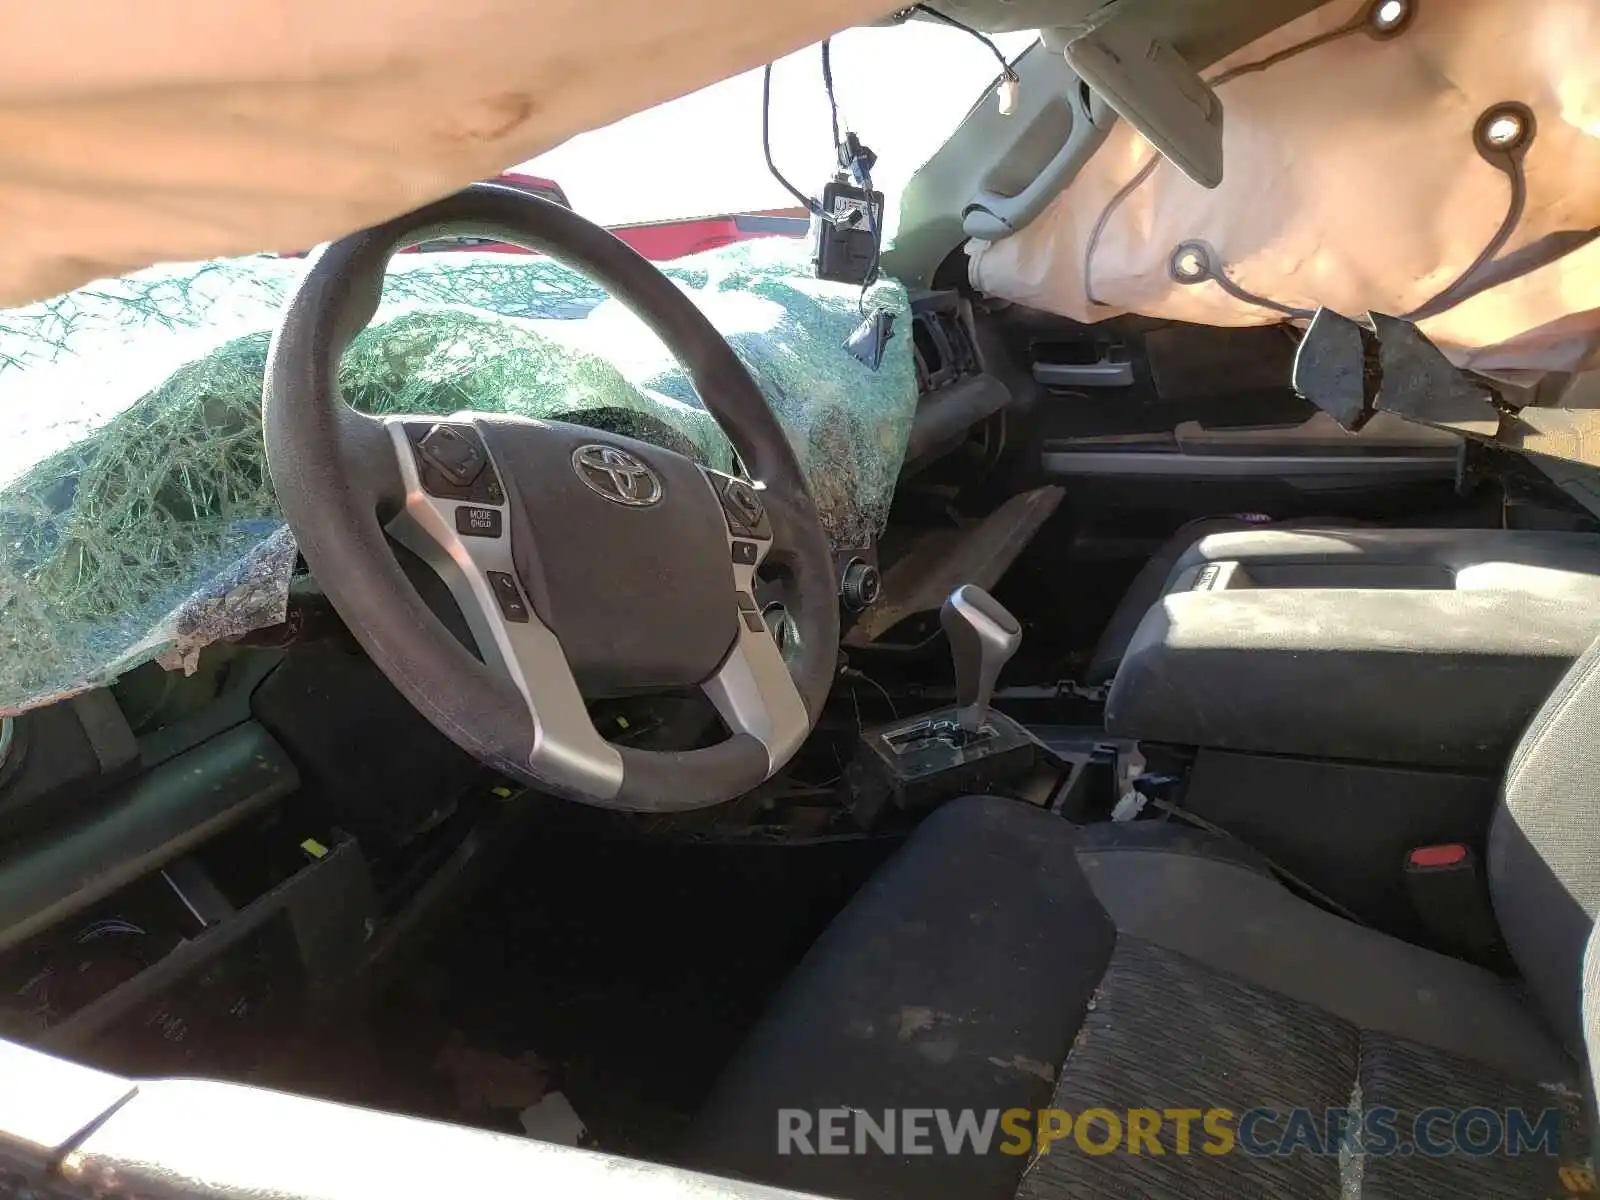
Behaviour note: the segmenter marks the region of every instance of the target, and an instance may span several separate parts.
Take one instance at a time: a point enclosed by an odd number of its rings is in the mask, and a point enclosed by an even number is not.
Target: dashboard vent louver
[[[981,367],[971,334],[959,312],[948,310],[924,310],[914,314],[912,331],[915,365],[919,391],[924,394],[937,390],[961,378],[978,373]]]

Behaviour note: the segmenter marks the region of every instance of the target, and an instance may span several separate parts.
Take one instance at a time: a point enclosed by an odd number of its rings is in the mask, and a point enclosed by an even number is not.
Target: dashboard
[[[482,825],[506,815],[488,774],[432,730],[361,655],[335,637],[290,648],[219,646],[200,672],[188,677],[142,667],[117,684],[16,717],[0,777],[0,837],[7,867],[0,875],[0,1036],[132,1074],[242,1073],[311,1007],[336,1003],[375,980],[417,917],[420,885],[453,856],[478,868],[482,854],[515,840]],[[448,878],[464,886],[473,875],[458,861]]]

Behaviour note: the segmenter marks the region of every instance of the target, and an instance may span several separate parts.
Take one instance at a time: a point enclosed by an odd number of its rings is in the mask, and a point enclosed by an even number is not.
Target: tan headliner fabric
[[[1113,196],[1155,153],[1129,126],[1120,123],[1084,171],[1032,225],[1003,242],[973,245],[973,283],[992,294],[1092,323],[1127,311],[1215,325],[1251,325],[1282,320],[1283,316],[1232,297],[1213,281],[1183,286],[1168,275],[1171,254],[1182,241],[1202,238],[1215,247],[1227,275],[1248,291],[1294,308],[1330,307],[1352,315],[1371,309],[1401,315],[1424,303],[1460,274],[1486,246],[1508,211],[1509,180],[1477,154],[1470,135],[1481,113],[1502,100],[1522,101],[1537,114],[1538,135],[1527,152],[1528,206],[1503,254],[1551,232],[1600,226],[1600,7],[1591,0],[1420,0],[1410,27],[1390,40],[1353,33],[1218,86],[1226,110],[1224,183],[1206,192],[1165,162],[1113,213],[1093,257],[1094,305],[1085,297],[1084,256],[1095,222]],[[1493,371],[1570,369],[1592,354],[1600,322],[1600,242],[1421,323],[1456,361]],[[1367,8],[1363,0],[1336,0],[1226,58],[1206,73],[1209,78],[1337,28]]]
[[[772,59],[895,7],[884,0],[824,0],[755,6],[732,0],[260,0],[79,0],[67,6],[7,4],[0,73],[0,306],[40,299],[95,279],[158,262],[308,246],[387,217],[519,162],[571,136]]]

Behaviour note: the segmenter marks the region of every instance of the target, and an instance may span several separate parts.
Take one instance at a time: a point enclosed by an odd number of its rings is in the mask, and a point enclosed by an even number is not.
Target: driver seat
[[[1584,963],[1600,900],[1600,789],[1589,761],[1600,725],[1600,642],[1574,664],[1527,730],[1509,766],[1488,840],[1488,882],[1505,942],[1523,978],[1513,981],[1346,921],[1294,895],[1242,846],[1161,821],[1079,827],[1018,801],[969,797],[938,810],[868,883],[813,947],[719,1084],[692,1134],[690,1166],[835,1197],[917,1200],[1135,1196],[1543,1196],[1563,1194],[1588,1150],[1584,1096],[1592,1096],[1584,1004],[1600,1008],[1600,961],[1586,987]],[[821,1110],[856,1110],[881,1123],[885,1110],[1000,1110],[1108,1110],[1127,1125],[1129,1110],[1156,1110],[1161,1151],[1087,1153],[1070,1136],[1043,1155],[990,1151],[951,1154],[927,1113],[930,1153],[822,1152]],[[1407,1150],[1419,1114],[1432,1110],[1429,1139],[1449,1138],[1455,1113],[1477,1107],[1557,1124],[1556,1153],[1431,1154]],[[1249,1129],[1253,1146],[1286,1149],[1291,1110],[1308,1109],[1320,1130],[1328,1111],[1392,1109],[1398,1152],[1340,1153],[1337,1144],[1277,1154],[1243,1154],[1245,1112],[1271,1109]],[[1198,1115],[1186,1155],[1167,1110],[1223,1108],[1239,1118],[1234,1152],[1208,1155]],[[814,1152],[779,1153],[780,1109],[808,1111]],[[1110,1129],[1098,1116],[1088,1142],[1104,1146]],[[843,1148],[852,1150],[852,1113],[842,1113]],[[1600,1012],[1590,1009],[1587,1032],[1600,1036]],[[1465,1131],[1483,1149],[1486,1125]]]

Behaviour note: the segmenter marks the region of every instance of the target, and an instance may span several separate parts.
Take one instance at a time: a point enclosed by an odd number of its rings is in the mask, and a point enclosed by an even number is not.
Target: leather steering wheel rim
[[[731,800],[779,770],[816,722],[836,672],[839,620],[831,551],[794,450],[756,383],[726,341],[676,285],[619,239],[569,209],[504,185],[480,184],[333,243],[316,255],[289,301],[270,348],[262,407],[268,463],[279,503],[319,584],[374,662],[419,711],[463,749],[509,776],[581,802],[630,811],[677,812]],[[442,421],[430,416],[379,419],[355,412],[340,395],[337,377],[341,354],[376,313],[388,260],[402,246],[448,234],[486,235],[547,254],[586,273],[634,311],[674,354],[735,449],[771,526],[760,559],[784,572],[799,641],[777,681],[770,664],[784,664],[767,630],[745,616],[754,564],[729,569],[728,601],[736,635],[728,659],[701,684],[716,701],[734,736],[711,747],[680,752],[648,751],[606,743],[618,762],[597,750],[587,760],[562,742],[578,687],[537,653],[538,671],[518,675],[462,646],[410,585],[388,542],[398,523],[413,531],[432,522],[447,558],[461,559],[469,538],[450,539],[431,512],[444,502],[424,495],[427,465],[416,451],[417,427]],[[730,540],[761,535],[740,531],[724,487],[743,486],[658,448],[575,426],[484,415],[444,418],[479,447],[504,483],[506,570],[489,574],[514,575],[540,629],[542,584],[528,564],[539,556],[538,513],[525,511],[518,496],[532,477],[510,459],[553,438],[564,455],[578,434],[651,466],[683,510],[679,522],[726,509]],[[527,643],[529,621],[506,627]],[[548,693],[566,706],[558,713],[536,693]],[[760,686],[733,696],[752,673]],[[606,520],[624,520],[606,507],[595,511]],[[492,595],[477,578],[475,597]]]

